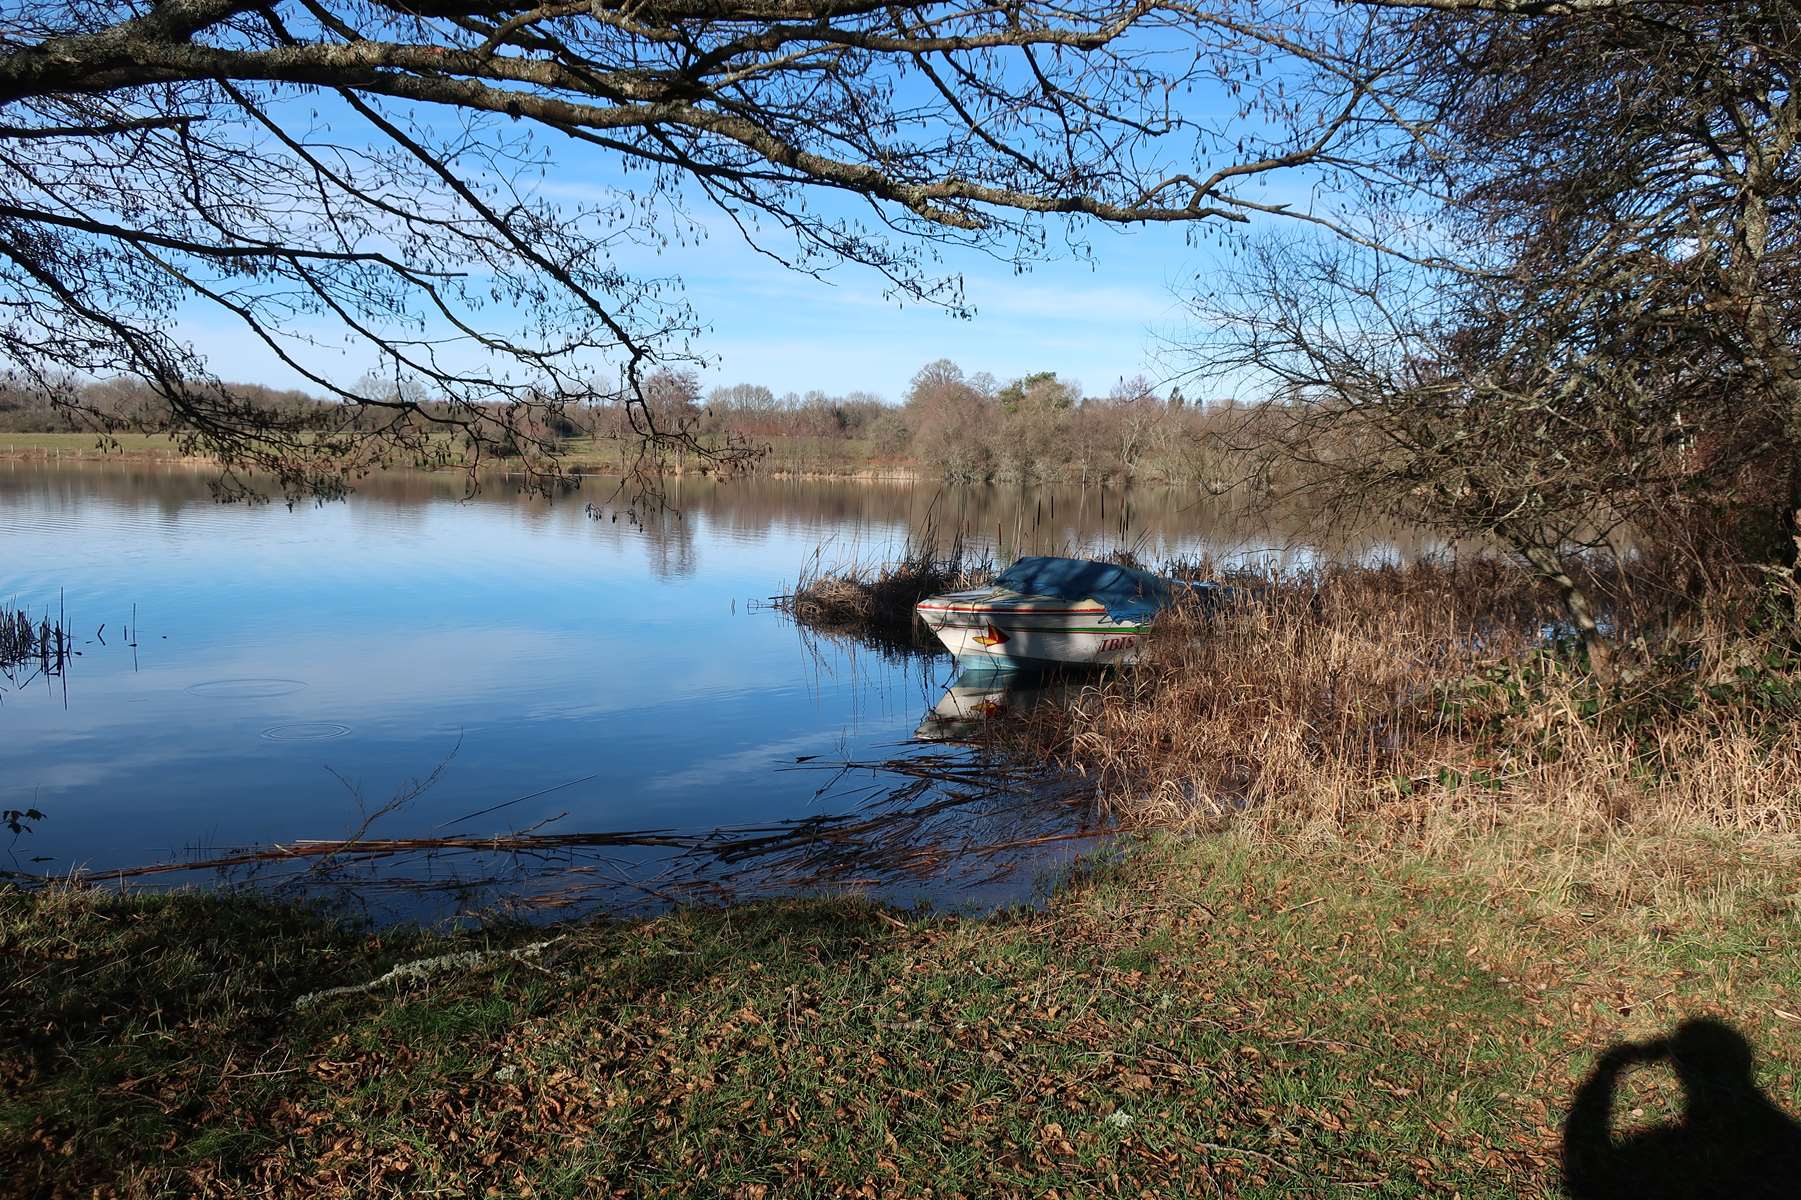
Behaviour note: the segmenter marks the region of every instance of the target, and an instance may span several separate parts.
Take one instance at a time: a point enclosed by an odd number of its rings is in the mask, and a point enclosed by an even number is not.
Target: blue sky
[[[628,245],[615,251],[618,264],[635,275],[679,278],[705,332],[696,347],[709,361],[702,373],[707,386],[751,381],[784,392],[864,390],[897,402],[922,364],[944,357],[1002,380],[1049,369],[1099,395],[1123,378],[1141,373],[1160,383],[1177,375],[1184,365],[1167,347],[1183,331],[1182,289],[1223,265],[1219,228],[1077,226],[1073,233],[1090,248],[1087,257],[1055,253],[1071,231],[1051,228],[1045,240],[1054,253],[1022,274],[1012,264],[975,252],[943,248],[943,273],[961,276],[974,317],[966,320],[939,306],[898,302],[884,294],[886,280],[869,269],[841,264],[822,281],[787,269],[746,244],[723,213],[687,198],[685,207],[707,230],[705,241],[682,240],[657,251]],[[304,383],[227,315],[192,306],[182,313],[179,333],[204,353],[216,374],[228,379],[304,387]],[[615,158],[557,135],[539,133],[538,144],[550,153],[542,194],[577,205],[604,200],[643,183],[645,176],[624,174]],[[365,351],[342,352],[340,332],[321,326],[310,331],[318,344],[304,350],[304,361],[346,385],[377,364]],[[293,113],[308,109],[320,136],[356,143],[366,135],[361,120],[336,103],[308,93],[293,99]],[[1258,199],[1310,204],[1307,179],[1294,176],[1244,184]],[[1204,84],[1183,99],[1191,117],[1224,122],[1220,95]],[[853,200],[815,196],[809,201],[822,216],[857,213]],[[449,134],[456,116],[442,110],[414,110],[414,120]],[[1167,168],[1216,167],[1188,162],[1176,140],[1157,156]],[[1233,136],[1253,133],[1251,126],[1228,125]],[[595,374],[610,378],[614,367],[595,363]],[[1207,388],[1183,383],[1191,396]]]
[[[1173,371],[1161,339],[1181,328],[1180,284],[1207,270],[1219,250],[1210,238],[1187,246],[1180,230],[1089,228],[1089,261],[1063,254],[1017,275],[1010,265],[975,252],[946,252],[945,271],[961,275],[975,315],[967,321],[940,307],[886,298],[882,277],[856,265],[840,265],[824,281],[789,270],[750,249],[734,231],[719,232],[701,246],[672,246],[642,268],[683,277],[687,297],[707,329],[698,347],[712,361],[702,375],[707,385],[752,381],[782,392],[866,390],[898,402],[916,369],[935,358],[951,358],[970,372],[987,371],[1003,380],[1043,369],[1080,382],[1089,393],[1106,393],[1119,378],[1142,373],[1159,380]],[[209,357],[215,371],[225,378],[287,386],[303,385],[264,347],[243,335],[227,316],[194,307],[187,311],[180,331]],[[323,347],[308,357],[348,383],[373,363]]]
[[[753,254],[723,254],[686,272],[693,301],[712,328],[703,345],[722,362],[712,374],[722,381],[748,380],[782,391],[867,389],[897,400],[920,365],[948,357],[972,372],[986,370],[1002,380],[1044,369],[1081,382],[1089,392],[1103,392],[1124,375],[1156,373],[1154,330],[1178,325],[1181,312],[1175,289],[1185,273],[1195,270],[1180,236],[1165,230],[1121,234],[1100,230],[1092,263],[1067,258],[1038,264],[1025,275],[980,254],[959,254],[953,259],[976,315],[965,321],[934,305],[900,304],[883,297],[880,280],[855,267],[840,268],[828,283],[789,273]]]

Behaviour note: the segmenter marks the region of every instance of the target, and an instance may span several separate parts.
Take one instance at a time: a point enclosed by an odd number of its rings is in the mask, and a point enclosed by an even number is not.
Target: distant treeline
[[[1241,424],[1244,412],[1227,402],[1195,403],[1177,387],[1160,388],[1142,377],[1122,381],[1104,395],[1091,396],[1050,370],[1003,382],[986,373],[969,374],[949,360],[937,360],[918,371],[899,405],[864,390],[834,396],[820,391],[778,393],[766,386],[746,382],[704,391],[695,372],[659,369],[642,382],[644,401],[659,431],[687,433],[703,444],[728,438],[770,448],[777,467],[899,468],[954,482],[1006,481],[1096,483],[1132,480],[1177,484],[1211,482],[1230,474],[1221,443],[1224,432]],[[34,390],[0,384],[0,432],[51,432],[92,425],[98,415],[139,428],[158,410],[146,386],[134,380],[120,379],[87,385],[79,394],[78,409],[58,408]],[[533,435],[550,440],[600,438],[635,445],[637,438],[624,406],[611,403],[567,407],[554,417],[533,417]],[[347,418],[349,411],[302,392],[247,385],[230,386],[259,405],[294,413],[327,407]],[[428,424],[438,406],[423,396],[415,401]],[[391,412],[368,418],[393,421]]]
[[[168,406],[158,400],[147,384],[128,376],[56,390],[61,403],[53,402],[43,388],[29,386],[13,380],[0,379],[0,433],[43,433],[104,428],[111,421],[127,428],[163,431],[168,425]],[[263,408],[281,412],[303,413],[326,404],[305,391],[235,383],[227,385],[234,394]]]
[[[858,458],[873,466],[907,466],[951,482],[1022,481],[1092,483],[1138,479],[1167,483],[1193,483],[1221,477],[1225,464],[1220,435],[1239,424],[1243,413],[1228,402],[1194,403],[1177,387],[1160,388],[1142,376],[1122,381],[1104,395],[1092,396],[1049,370],[1002,383],[987,373],[968,373],[950,360],[936,360],[919,370],[898,406],[861,390],[838,396],[818,392],[777,394],[766,386],[744,383],[714,389],[703,396],[697,378],[690,373],[660,372],[647,380],[643,391],[654,419],[665,428],[681,425],[702,437],[732,435],[758,444],[801,440],[845,443],[842,458]],[[624,414],[615,410],[602,414],[601,435],[625,435]]]

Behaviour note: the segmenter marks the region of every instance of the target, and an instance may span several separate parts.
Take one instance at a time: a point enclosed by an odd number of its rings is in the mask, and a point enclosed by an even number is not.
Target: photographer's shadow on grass
[[[1576,1094],[1564,1126],[1564,1186],[1573,1200],[1662,1200],[1679,1197],[1801,1197],[1801,1126],[1754,1083],[1752,1047],[1738,1031],[1718,1020],[1696,1019],[1682,1022],[1669,1037],[1641,1043],[1623,1043],[1607,1049]],[[1613,1123],[1616,1089],[1628,1069],[1638,1066],[1673,1070],[1684,1094],[1681,1119],[1616,1136]]]

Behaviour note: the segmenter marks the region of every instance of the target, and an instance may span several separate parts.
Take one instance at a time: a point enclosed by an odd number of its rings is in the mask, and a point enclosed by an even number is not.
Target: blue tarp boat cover
[[[1115,621],[1147,622],[1159,610],[1169,606],[1191,586],[1147,572],[1104,562],[1047,556],[1022,557],[996,577],[995,585],[1025,594],[1048,596],[1075,602],[1091,599],[1101,603]],[[1205,596],[1210,585],[1197,585],[1192,590]]]

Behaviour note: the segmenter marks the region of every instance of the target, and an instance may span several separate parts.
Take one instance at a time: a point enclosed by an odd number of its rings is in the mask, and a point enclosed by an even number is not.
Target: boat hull
[[[1124,665],[1136,660],[1144,627],[1140,622],[1118,622],[1097,602],[1074,603],[1057,598],[1028,596],[990,589],[944,595],[923,600],[915,609],[925,623],[960,663],[988,663],[999,666]]]

